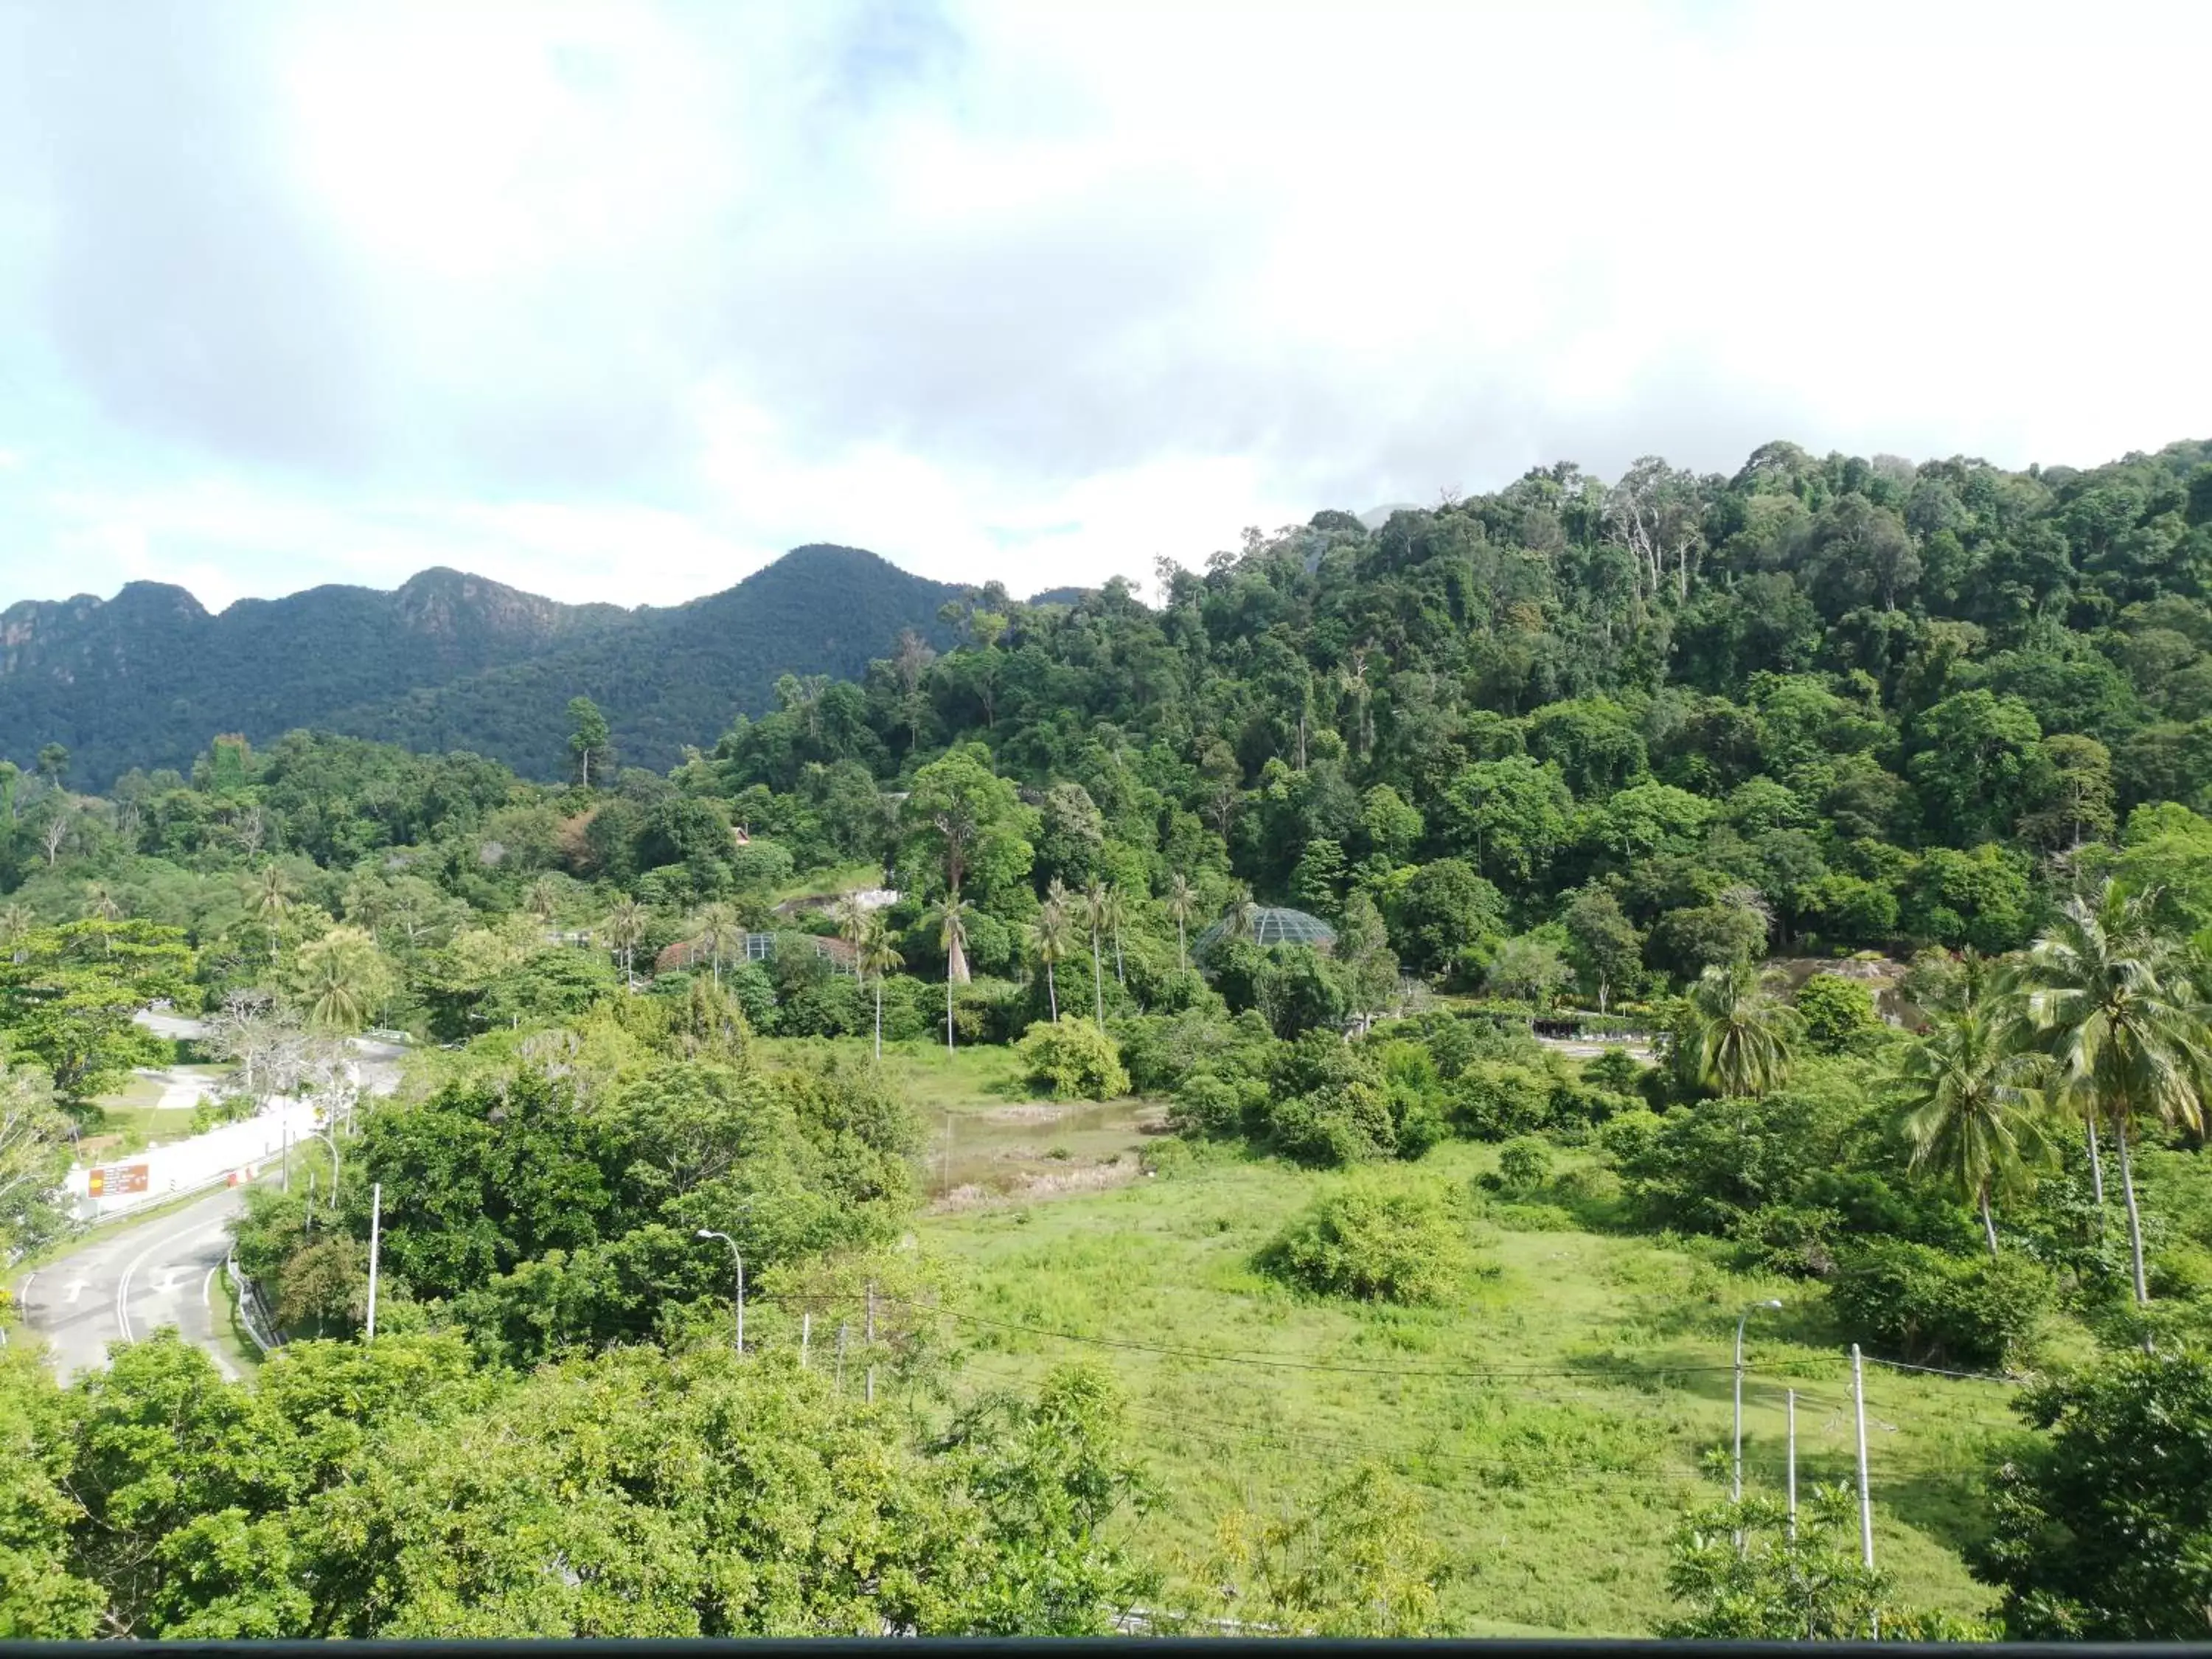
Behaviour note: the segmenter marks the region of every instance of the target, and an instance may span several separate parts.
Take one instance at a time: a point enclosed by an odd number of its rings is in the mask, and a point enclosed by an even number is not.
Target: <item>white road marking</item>
[[[88,1281],[80,1279],[72,1281],[64,1287],[63,1299],[65,1304],[75,1304]]]
[[[178,1279],[178,1269],[173,1267],[162,1268],[154,1286],[155,1295],[167,1296],[175,1289]]]
[[[130,1286],[134,1274],[155,1255],[187,1240],[226,1231],[225,1224],[219,1223],[212,1227],[196,1223],[150,1245],[132,1260],[119,1278],[115,1299],[115,1310],[118,1328],[125,1340],[133,1340],[134,1334],[128,1310]]]
[[[203,1282],[203,1305],[211,1312],[211,1285],[213,1279],[222,1268],[222,1264],[219,1263],[210,1268]]]

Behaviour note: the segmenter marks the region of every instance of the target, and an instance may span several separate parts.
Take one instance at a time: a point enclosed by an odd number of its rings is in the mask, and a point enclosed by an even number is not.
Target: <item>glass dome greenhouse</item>
[[[1191,953],[1200,959],[1216,945],[1236,931],[1261,947],[1285,945],[1306,945],[1325,952],[1333,947],[1336,939],[1336,930],[1326,921],[1306,912],[1286,908],[1255,907],[1246,913],[1247,927],[1235,929],[1230,918],[1218,921],[1200,933],[1194,942]]]

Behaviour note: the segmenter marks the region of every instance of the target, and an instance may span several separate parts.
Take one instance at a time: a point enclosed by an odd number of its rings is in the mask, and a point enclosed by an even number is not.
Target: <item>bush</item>
[[[1267,1128],[1277,1149],[1298,1161],[1320,1165],[1340,1165],[1390,1157],[1397,1152],[1396,1123],[1389,1092],[1374,1081],[1358,1079],[1327,1085],[1310,1093],[1273,1102]]]
[[[1103,1100],[1127,1093],[1131,1084],[1110,1039],[1089,1022],[1065,1020],[1034,1025],[1015,1047],[1031,1085],[1048,1089],[1055,1098]]]
[[[1405,1304],[1432,1304],[1443,1300],[1473,1265],[1464,1219],[1438,1193],[1425,1188],[1409,1188],[1370,1177],[1352,1179],[1316,1200],[1262,1251],[1258,1263],[1263,1270],[1287,1282],[1322,1294]]]
[[[1838,975],[1816,974],[1808,978],[1796,994],[1794,1003],[1804,1024],[1808,1041],[1820,1053],[1837,1054],[1862,1049],[1882,1028],[1870,991],[1863,982]]]
[[[1551,1118],[1553,1080],[1544,1073],[1517,1065],[1480,1061],[1463,1072],[1453,1090],[1452,1120],[1458,1133],[1473,1139],[1503,1139],[1538,1128]]]
[[[1175,1135],[1188,1137],[1225,1137],[1240,1133],[1245,1126],[1247,1096],[1237,1083],[1208,1072],[1200,1072],[1185,1079],[1176,1093],[1166,1116],[1167,1126]]]
[[[1522,1135],[1505,1143],[1498,1152],[1498,1188],[1509,1195],[1522,1196],[1539,1191],[1548,1183],[1553,1163],[1551,1148],[1542,1139],[1531,1135]]]
[[[1831,1303],[1854,1337],[1906,1362],[1969,1366],[2002,1366],[2016,1357],[2054,1297],[2048,1272],[2022,1257],[1964,1259],[1905,1241],[1884,1239],[1860,1246],[1845,1256],[1831,1290]]]

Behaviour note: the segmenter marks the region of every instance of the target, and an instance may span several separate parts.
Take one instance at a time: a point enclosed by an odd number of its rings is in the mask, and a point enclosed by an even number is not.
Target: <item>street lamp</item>
[[[1735,1334],[1734,1364],[1734,1415],[1732,1501],[1740,1502],[1742,1495],[1742,1391],[1744,1371],[1743,1346],[1746,1325],[1752,1314],[1761,1310],[1779,1310],[1783,1305],[1780,1300],[1771,1298],[1747,1306],[1740,1316]]]
[[[728,1245],[735,1265],[735,1285],[736,1352],[741,1358],[744,1349],[744,1267],[741,1255],[735,1241],[726,1233],[700,1227],[696,1233],[700,1239],[720,1239]]]

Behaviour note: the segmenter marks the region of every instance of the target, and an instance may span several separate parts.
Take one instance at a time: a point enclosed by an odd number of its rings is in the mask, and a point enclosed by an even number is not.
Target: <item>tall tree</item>
[[[1031,929],[1032,946],[1047,978],[1050,1017],[1056,1024],[1058,1019],[1055,969],[1057,963],[1066,959],[1073,946],[1072,922],[1063,901],[1049,896],[1041,907]]]
[[[692,924],[709,951],[713,983],[719,990],[724,957],[744,950],[747,928],[735,905],[724,901],[714,901],[701,908]]]
[[[341,925],[301,948],[292,977],[309,1026],[319,1031],[344,1035],[361,1030],[389,997],[393,988],[392,975],[372,936],[358,927]]]
[[[2149,1301],[2139,1207],[2132,1177],[2131,1144],[2143,1120],[2203,1130],[2203,1083],[2212,1066],[2202,992],[2192,981],[2183,945],[2158,927],[2151,903],[2109,880],[2087,896],[2070,898],[2027,953],[2027,1006],[2043,1046],[2060,1069],[2059,1086],[2093,1126],[2100,1120],[2111,1127],[2117,1145],[2129,1233],[2134,1291],[2139,1306]]]
[[[279,960],[281,928],[294,903],[295,890],[290,878],[282,866],[271,861],[247,879],[246,895],[247,912],[264,927],[267,934],[271,970],[275,970]]]
[[[882,1044],[884,981],[886,973],[903,965],[903,958],[894,944],[886,919],[880,910],[868,913],[866,928],[857,945],[856,961],[860,969],[874,979],[874,1058],[880,1062]]]
[[[1739,962],[1707,967],[1687,993],[1675,1034],[1676,1065],[1685,1080],[1723,1096],[1760,1097],[1783,1085],[1790,1075],[1799,1026],[1795,1012],[1764,988],[1760,970],[1748,963]]]
[[[1103,1032],[1102,943],[1110,907],[1110,890],[1104,882],[1093,880],[1082,895],[1083,915],[1088,932],[1094,967],[1095,1016],[1097,1028]]]
[[[1190,919],[1198,910],[1198,892],[1185,874],[1178,871],[1170,877],[1163,902],[1166,913],[1178,928],[1178,970],[1188,970],[1187,926]]]
[[[1911,1147],[1911,1167],[1939,1174],[1978,1210],[1992,1259],[2000,1253],[1991,1206],[1992,1188],[2015,1189],[2026,1183],[2028,1166],[2048,1150],[2042,1121],[2048,1107],[2041,1087],[2049,1070],[2047,1058],[2022,1050],[2017,1023],[2000,1010],[1984,1006],[1942,1020],[1904,1051],[1889,1079],[1904,1108],[1903,1127]]]
[[[947,897],[933,912],[939,935],[939,941],[946,957],[946,1027],[948,1054],[955,1049],[954,987],[967,981],[964,956],[968,924],[974,913],[974,905],[955,896]]]
[[[578,780],[582,788],[590,789],[595,769],[602,775],[611,770],[614,758],[610,726],[601,710],[589,696],[579,696],[570,700],[568,709],[571,730],[568,745],[578,768]]]
[[[605,924],[608,944],[622,961],[625,988],[632,991],[635,989],[634,966],[635,951],[647,934],[649,917],[644,907],[624,895],[613,904]]]

